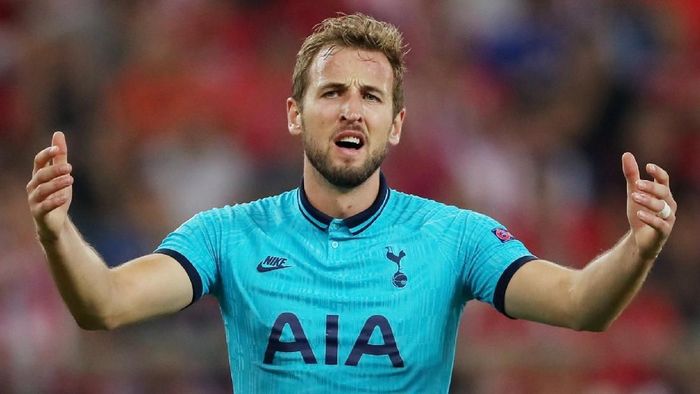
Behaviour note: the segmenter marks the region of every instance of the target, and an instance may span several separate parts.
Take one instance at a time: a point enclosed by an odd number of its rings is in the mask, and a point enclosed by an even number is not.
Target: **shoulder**
[[[409,194],[392,189],[390,202],[392,213],[402,218],[407,221],[419,223],[423,225],[436,225],[453,223],[455,221],[465,221],[476,212],[440,202],[427,198]]]
[[[235,224],[245,227],[245,223],[252,224],[267,224],[284,221],[296,203],[297,189],[277,195],[263,198],[254,201],[214,208],[199,213],[189,220],[207,227],[225,225],[228,227]]]
[[[230,207],[235,214],[243,214],[255,217],[274,217],[287,214],[296,206],[298,197],[298,189],[294,189],[277,195],[265,197],[251,202],[243,203]]]
[[[475,211],[447,204],[426,198],[409,194],[392,189],[389,211],[394,222],[401,225],[428,230],[432,233],[436,234],[460,236],[479,236],[505,228],[499,221],[488,215]]]

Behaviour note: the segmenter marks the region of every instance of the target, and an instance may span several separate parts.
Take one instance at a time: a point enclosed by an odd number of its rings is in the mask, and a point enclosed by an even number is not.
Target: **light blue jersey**
[[[200,213],[169,235],[156,251],[174,257],[187,271],[194,290],[193,302],[209,293],[219,300],[225,327],[234,390],[240,393],[334,393],[338,392],[419,393],[448,392],[459,320],[465,302],[474,298],[491,304],[504,313],[504,293],[511,277],[518,268],[535,257],[499,223],[484,215],[391,190],[382,176],[378,197],[369,209],[345,220],[330,218],[310,205],[302,187],[274,197]]]

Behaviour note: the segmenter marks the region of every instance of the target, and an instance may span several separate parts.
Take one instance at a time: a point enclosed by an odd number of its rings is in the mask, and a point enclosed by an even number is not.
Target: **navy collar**
[[[343,223],[353,235],[357,235],[369,227],[380,215],[387,203],[390,192],[385,179],[384,175],[380,172],[380,180],[379,191],[375,200],[370,207],[363,211],[350,217],[343,219]],[[306,195],[304,188],[303,179],[298,194],[298,206],[303,216],[312,224],[318,228],[325,231],[327,230],[333,218],[318,210],[311,204]]]

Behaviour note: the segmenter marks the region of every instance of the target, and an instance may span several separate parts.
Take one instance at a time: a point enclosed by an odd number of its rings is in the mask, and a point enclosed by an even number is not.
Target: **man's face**
[[[312,63],[308,71],[308,84],[303,101],[303,111],[292,98],[287,101],[290,133],[301,134],[306,160],[330,183],[341,188],[352,188],[361,184],[377,171],[387,152],[389,144],[398,145],[405,109],[394,117],[392,103],[393,73],[387,58],[379,52],[343,47],[323,48]]]

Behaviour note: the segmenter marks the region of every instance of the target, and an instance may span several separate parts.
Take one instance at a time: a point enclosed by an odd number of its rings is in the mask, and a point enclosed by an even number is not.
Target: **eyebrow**
[[[348,85],[343,83],[335,82],[328,82],[320,85],[319,88],[320,91],[332,89],[336,89],[338,90],[345,91],[348,89]],[[374,86],[370,85],[360,85],[360,91],[374,93],[384,97],[385,92],[378,88]]]

